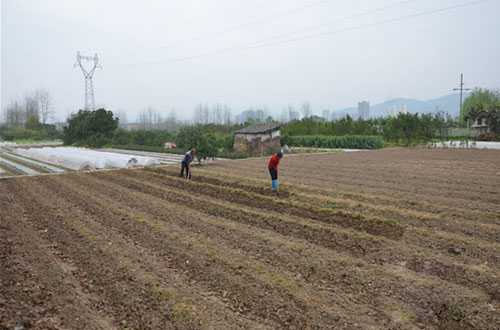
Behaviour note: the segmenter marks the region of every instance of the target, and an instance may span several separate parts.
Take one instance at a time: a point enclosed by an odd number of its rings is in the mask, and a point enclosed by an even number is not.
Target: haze
[[[166,114],[174,109],[180,119],[190,119],[196,104],[223,103],[229,105],[234,115],[250,107],[265,106],[275,115],[288,104],[297,105],[308,100],[317,114],[324,108],[337,109],[354,105],[363,99],[374,103],[397,97],[408,97],[426,99],[447,94],[457,85],[460,72],[464,73],[468,87],[498,88],[500,84],[500,45],[498,41],[500,1],[398,1],[382,0],[316,1],[312,0],[246,1],[239,0],[127,1],[1,0],[1,74],[2,106],[34,89],[45,88],[51,92],[57,119],[63,120],[67,114],[83,107],[83,75],[74,65],[76,52],[100,56],[103,69],[96,72],[95,81],[96,103],[111,110],[126,111],[132,121],[141,110],[149,106]],[[470,5],[433,13],[432,11],[461,4]],[[430,14],[413,17],[408,16],[426,12]]]

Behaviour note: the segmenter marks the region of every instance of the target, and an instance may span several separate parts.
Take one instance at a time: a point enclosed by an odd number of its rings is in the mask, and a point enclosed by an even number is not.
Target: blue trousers
[[[276,180],[272,180],[272,190],[274,191],[278,190],[279,186],[279,182],[276,178]]]
[[[278,177],[278,173],[276,169],[270,168],[269,167],[269,171],[272,181],[272,190],[274,191],[278,190],[279,184]]]

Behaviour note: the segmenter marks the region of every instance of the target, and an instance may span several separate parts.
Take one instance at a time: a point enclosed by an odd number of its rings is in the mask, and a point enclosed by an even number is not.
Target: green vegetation
[[[182,150],[187,150],[191,148],[197,148],[197,159],[220,157],[225,158],[245,158],[249,155],[233,151],[234,131],[242,127],[238,125],[217,125],[213,124],[203,125],[200,124],[192,126],[185,126],[180,129],[175,140],[178,148]]]
[[[102,109],[94,111],[89,111],[81,110],[77,113],[71,116],[66,127],[64,127],[64,133],[63,138],[64,144],[71,145],[81,145],[93,147],[101,147],[108,143],[112,138],[114,133],[118,126],[118,119],[114,117],[113,112]]]
[[[436,138],[443,139],[447,138],[447,129],[455,124],[452,119],[441,114],[417,114],[401,113],[394,117],[381,118],[366,120],[355,120],[348,116],[339,120],[330,122],[320,121],[310,118],[292,122],[283,127],[284,142],[292,146],[332,148],[344,148],[373,149],[383,147],[384,141],[394,145],[409,145],[426,142]]]
[[[4,126],[0,126],[0,137],[7,141],[13,141],[17,142],[20,141],[32,143],[37,141],[54,140],[61,139],[62,137],[61,133],[56,129],[55,125],[43,124],[38,123],[38,125],[27,128],[20,126],[10,126],[12,127]]]
[[[154,146],[141,145],[131,144],[126,145],[114,144],[107,144],[106,147],[120,149],[139,151],[153,152],[158,153],[182,154],[183,154],[187,151],[184,150],[178,149],[165,149],[164,147]]]
[[[52,103],[50,95],[46,90],[40,89],[35,91],[30,92],[22,99],[14,101],[7,105],[4,109],[4,114],[5,124],[0,125],[0,138],[9,141],[17,141],[21,140],[34,141],[51,140],[60,139],[61,135],[56,126],[47,123],[52,116]]]
[[[142,130],[128,131],[121,129],[115,130],[111,139],[106,145],[110,147],[131,150],[136,150],[154,152],[183,154],[191,148],[196,148],[198,152],[197,155],[198,159],[217,157],[228,158],[247,158],[246,154],[233,151],[233,132],[242,127],[239,125],[233,125],[197,124],[199,125],[185,126],[181,127],[177,133],[168,132],[164,130]],[[175,142],[178,149],[170,149],[166,150],[164,147],[164,142]]]
[[[500,92],[496,91],[492,91],[485,89],[475,89],[472,93],[464,102],[461,113],[461,123],[472,122],[479,122],[484,123],[487,127],[487,131],[480,135],[480,140],[489,140],[491,141],[500,139]]]
[[[378,149],[384,147],[384,142],[381,136],[359,136],[355,135],[345,136],[335,136],[313,135],[310,136],[285,136],[282,141],[284,143],[292,146],[311,147],[345,149]]]
[[[180,129],[179,133],[177,135],[176,142],[178,147],[186,150],[192,148],[197,148],[197,155],[199,159],[209,157],[207,158],[212,158],[216,156],[218,149],[217,141],[214,135],[203,131],[202,126],[186,126]]]
[[[122,145],[141,146],[158,148],[163,149],[164,144],[165,142],[174,141],[175,137],[175,134],[168,132],[164,130],[140,130],[128,131],[120,128],[115,130],[112,137],[111,142],[114,145]]]
[[[497,110],[500,105],[500,93],[486,89],[477,88],[466,98],[463,104],[460,115],[460,122],[465,125],[466,121],[471,119],[474,120],[476,116],[477,112],[484,111],[488,112],[495,109]]]

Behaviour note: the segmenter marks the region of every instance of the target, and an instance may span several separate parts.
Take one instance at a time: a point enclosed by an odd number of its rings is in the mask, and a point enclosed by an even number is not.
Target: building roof
[[[280,129],[280,124],[272,123],[268,123],[264,124],[258,124],[249,126],[245,128],[239,130],[234,133],[236,134],[263,134],[271,132]]]
[[[272,123],[268,124],[258,124],[249,126],[241,129],[235,132],[235,134],[261,134],[268,133],[279,130],[281,126],[279,125],[281,124]]]

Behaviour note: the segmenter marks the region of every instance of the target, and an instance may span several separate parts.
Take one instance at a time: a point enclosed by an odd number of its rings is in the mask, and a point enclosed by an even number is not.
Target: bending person
[[[196,149],[192,148],[185,154],[183,159],[181,163],[181,168],[180,177],[184,177],[187,179],[191,179],[191,169],[190,165],[192,161],[193,161],[196,154]]]
[[[281,151],[277,153],[272,155],[268,163],[268,167],[272,182],[272,190],[273,192],[277,192],[279,187],[278,174],[278,169],[279,163],[282,157],[283,157],[283,153]]]

